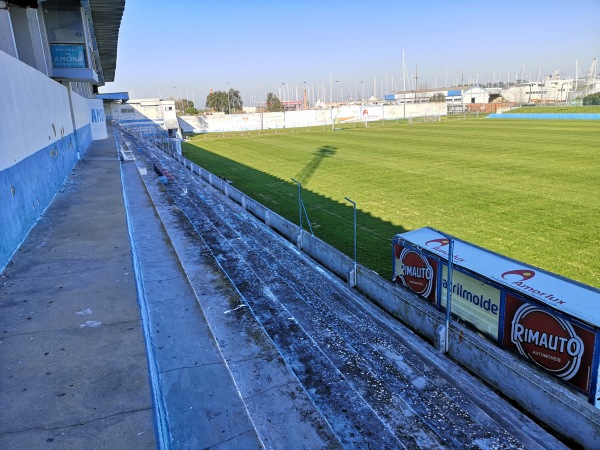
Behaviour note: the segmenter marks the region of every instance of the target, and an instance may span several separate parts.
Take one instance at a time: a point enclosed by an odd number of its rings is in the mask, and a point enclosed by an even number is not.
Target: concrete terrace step
[[[313,413],[314,420],[321,424],[325,421],[330,429],[316,427],[325,438],[332,430],[336,437],[329,435],[330,443],[339,441],[343,446],[360,446],[425,448],[481,445],[492,448],[560,448],[561,444],[474,379],[441,357],[404,327],[384,314],[321,268],[290,244],[166,155],[138,144],[149,166],[158,164],[175,175],[176,181],[160,191],[149,176],[146,181],[153,198],[172,205],[159,212],[168,229],[187,227],[188,239],[180,239],[185,245],[174,243],[225,358],[233,345],[229,337],[237,330],[245,338],[254,334],[274,344],[268,350],[289,377],[297,377],[296,390],[304,393],[301,404]],[[270,414],[271,404],[258,404],[245,394],[260,390],[261,379],[252,377],[258,368],[229,364],[232,375],[238,384],[241,395],[261,437],[272,434],[264,417]],[[210,292],[206,278],[198,268],[198,255],[213,260],[240,293],[235,303],[217,305],[204,299]],[[261,361],[260,352],[253,351],[253,357]],[[306,397],[318,410],[311,410]]]
[[[158,435],[161,448],[205,448],[223,445],[230,445],[242,448],[261,448],[263,445],[246,410],[204,316],[198,309],[196,297],[179,262],[164,228],[158,218],[135,163],[122,163],[123,184],[140,305],[153,391]]]
[[[217,264],[210,251],[183,219],[164,190],[152,174],[152,183],[148,183],[148,190],[161,217],[169,232],[169,237],[186,263],[186,273],[183,277],[165,270],[163,261],[168,260],[168,256],[152,254],[153,245],[146,245],[147,257],[158,264],[154,276],[142,268],[141,272],[151,280],[152,286],[143,290],[151,293],[156,289],[168,292],[182,292],[168,302],[163,301],[164,296],[168,299],[174,295],[155,292],[156,301],[148,300],[150,335],[157,358],[158,371],[165,412],[169,419],[166,425],[173,436],[172,441],[179,444],[190,442],[187,435],[201,435],[211,422],[215,421],[214,428],[220,429],[219,416],[237,426],[245,421],[250,421],[260,445],[269,448],[289,448],[291,443],[300,448],[339,448],[340,444],[294,374],[285,363],[271,340],[244,305],[239,293]],[[227,373],[208,373],[170,381],[170,367],[180,358],[174,352],[185,355],[187,368],[194,367],[193,373],[198,373],[208,362],[198,364],[198,359],[205,361],[211,339],[218,350],[218,356],[210,349],[212,364],[227,369]],[[175,282],[180,283],[182,278],[191,282],[193,289],[195,309],[188,300],[183,312],[181,299],[191,294],[171,285]],[[197,325],[186,325],[192,320],[204,322],[207,318],[210,330],[201,331],[202,337],[190,333]],[[198,417],[190,421],[188,415],[182,401],[193,406]],[[156,240],[157,234],[139,233],[152,241]],[[231,391],[231,385],[235,387],[238,406]],[[236,442],[223,439],[227,444],[236,446]],[[205,396],[210,394],[212,401],[207,404]],[[173,383],[178,395],[171,395]],[[200,447],[210,447],[205,440]],[[172,311],[176,304],[178,313]],[[235,406],[228,408],[230,402]]]

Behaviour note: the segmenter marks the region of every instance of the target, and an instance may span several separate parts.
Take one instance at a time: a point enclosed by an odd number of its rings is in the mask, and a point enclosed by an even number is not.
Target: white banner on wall
[[[279,129],[284,127],[285,121],[284,114],[286,113],[280,112],[273,112],[271,113],[263,113],[263,129]]]
[[[312,126],[316,126],[317,124],[315,110],[306,110],[304,111],[290,111],[285,113],[285,128],[294,128]]]

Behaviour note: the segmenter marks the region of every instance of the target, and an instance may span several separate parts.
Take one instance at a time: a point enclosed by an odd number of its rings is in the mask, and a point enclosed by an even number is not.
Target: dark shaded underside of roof
[[[125,6],[125,0],[89,0],[89,2],[97,45],[102,67],[104,82],[110,82],[114,81],[116,67],[118,38],[119,30]]]

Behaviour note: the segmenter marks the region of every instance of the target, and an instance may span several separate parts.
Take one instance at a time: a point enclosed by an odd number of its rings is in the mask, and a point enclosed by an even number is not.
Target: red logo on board
[[[449,239],[445,238],[439,238],[441,239],[437,239],[426,241],[425,245],[429,247],[439,247],[447,245],[450,243]]]
[[[400,270],[396,272],[403,285],[414,292],[425,297],[429,296],[434,285],[434,278],[435,274],[433,269],[427,258],[412,250],[404,248],[400,254],[399,258]]]
[[[595,333],[566,318],[541,308],[534,303],[526,302],[512,295],[507,293],[505,301],[505,316],[503,346],[513,350],[547,371],[586,393],[590,392],[595,340]]]
[[[534,277],[536,273],[532,270],[528,269],[529,270],[515,270],[509,271],[502,273],[501,277],[505,280],[515,282],[528,280]]]
[[[583,340],[578,336],[570,323],[562,318],[553,315],[533,305],[523,304],[516,312],[512,322],[511,340],[521,354],[557,376],[566,380],[571,379],[579,370],[584,349]]]

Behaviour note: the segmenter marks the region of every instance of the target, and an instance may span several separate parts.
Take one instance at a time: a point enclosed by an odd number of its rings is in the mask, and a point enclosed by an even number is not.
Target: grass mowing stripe
[[[432,226],[494,251],[592,285],[600,286],[600,264],[597,260],[600,176],[596,173],[600,164],[599,123],[592,121],[499,121],[483,119],[468,119],[408,125],[404,123],[369,124],[369,128],[346,125],[343,130],[332,132],[330,127],[291,129],[234,134],[196,136],[183,146],[185,155],[208,170],[233,180],[235,186],[290,220],[298,222],[297,191],[290,178],[294,177],[303,183],[303,198],[316,235],[352,256],[352,208],[344,199],[345,195],[358,203],[358,260],[387,278],[391,277],[391,238],[396,233],[425,226]]]

